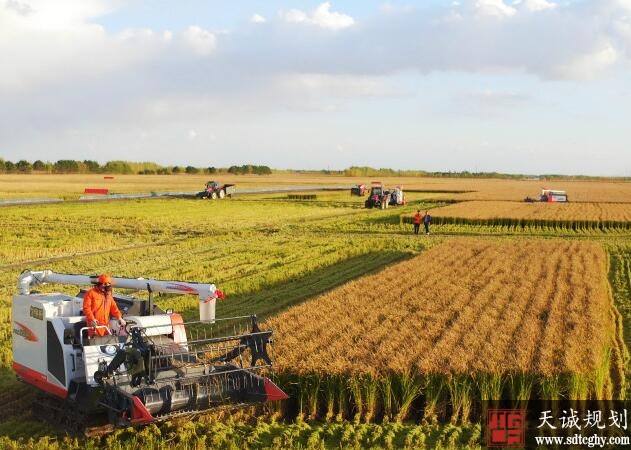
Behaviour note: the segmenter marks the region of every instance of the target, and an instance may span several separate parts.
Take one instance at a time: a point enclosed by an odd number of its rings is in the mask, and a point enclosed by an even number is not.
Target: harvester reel
[[[251,367],[255,367],[258,360],[261,359],[268,365],[272,365],[272,362],[267,349],[267,345],[271,343],[271,339],[272,331],[261,331],[255,318],[253,318],[251,334],[243,336],[240,340],[240,344],[223,356],[213,359],[213,362],[228,362],[240,356],[246,349],[250,349],[251,355]]]

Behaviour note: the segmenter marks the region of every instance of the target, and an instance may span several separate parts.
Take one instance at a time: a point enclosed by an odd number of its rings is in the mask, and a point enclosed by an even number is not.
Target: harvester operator
[[[102,336],[109,334],[109,325],[110,317],[113,316],[119,321],[120,326],[125,326],[126,323],[112,296],[111,289],[112,279],[110,275],[105,273],[99,276],[96,286],[91,289],[85,294],[83,304],[83,311],[86,317],[87,324],[89,327],[88,334],[90,338],[95,335]]]

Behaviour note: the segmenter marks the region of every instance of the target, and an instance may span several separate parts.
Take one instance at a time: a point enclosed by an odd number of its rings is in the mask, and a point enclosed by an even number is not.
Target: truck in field
[[[213,200],[218,198],[222,199],[226,197],[231,197],[236,191],[236,185],[232,184],[222,184],[216,181],[207,181],[205,190],[201,191],[196,194],[196,197],[202,199],[213,199]]]

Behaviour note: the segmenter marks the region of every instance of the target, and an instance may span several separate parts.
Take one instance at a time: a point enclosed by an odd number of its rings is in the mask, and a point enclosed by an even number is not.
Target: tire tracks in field
[[[188,240],[207,236],[207,234],[200,234],[195,232],[193,236],[180,236],[157,241],[140,244],[134,244],[119,246],[111,248],[78,253],[60,255],[24,260],[16,263],[4,264],[0,265],[0,271],[13,269],[23,267],[30,265],[36,265],[69,260],[78,258],[102,255],[116,252],[171,245]],[[283,224],[273,227],[279,229],[286,225],[302,225],[309,223],[323,221],[365,213],[367,210],[362,209],[329,215],[305,218],[301,217],[286,220]],[[265,230],[269,231],[269,227],[259,224],[251,227],[240,229],[239,231],[265,232]],[[226,230],[225,232],[217,233],[216,237],[229,236],[235,232],[231,230]]]
[[[179,237],[164,241],[141,244],[128,245],[124,246],[94,251],[55,256],[22,261],[21,262],[8,264],[0,265],[0,271],[22,267],[31,264],[43,264],[91,256],[96,256],[116,252],[129,250],[163,246],[175,243],[189,239],[189,237]]]

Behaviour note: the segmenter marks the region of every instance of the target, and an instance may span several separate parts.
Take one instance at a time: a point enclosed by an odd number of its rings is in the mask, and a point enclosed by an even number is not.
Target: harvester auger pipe
[[[215,302],[217,298],[223,298],[224,294],[211,283],[197,283],[139,278],[132,278],[112,277],[112,287],[136,290],[147,290],[150,294],[150,298],[153,292],[158,292],[180,294],[197,294],[200,301],[200,320],[206,322],[215,320]],[[38,271],[25,270],[18,278],[18,287],[21,294],[28,295],[32,288],[41,284],[52,283],[91,286],[96,285],[99,275],[82,275],[57,273],[50,270]]]

